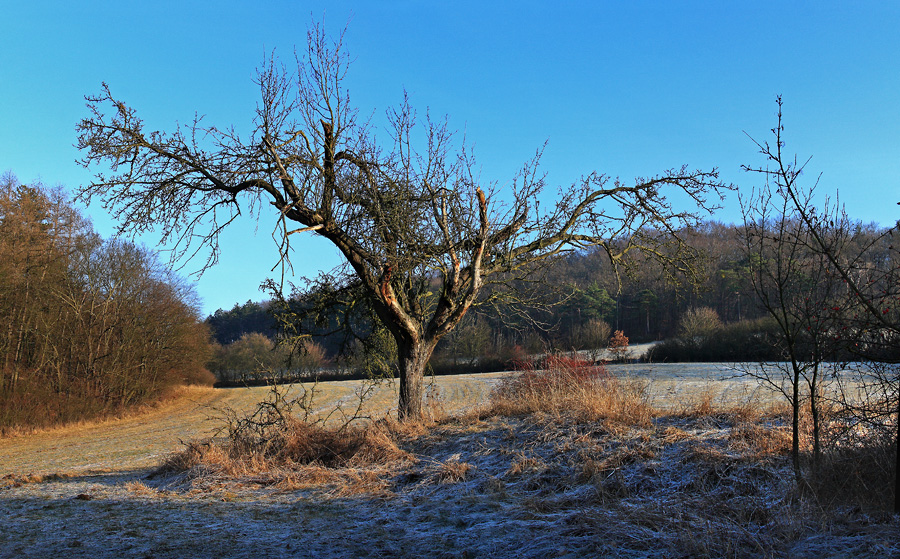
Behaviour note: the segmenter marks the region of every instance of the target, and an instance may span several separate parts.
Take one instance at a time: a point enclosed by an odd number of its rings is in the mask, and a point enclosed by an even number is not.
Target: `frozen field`
[[[221,408],[250,409],[267,395],[267,387],[188,390],[183,397],[160,408],[137,416],[94,424],[57,429],[24,437],[0,440],[0,475],[29,473],[40,474],[91,471],[124,471],[153,467],[165,455],[182,447],[181,442],[208,436],[217,425]],[[759,389],[753,380],[722,380],[733,373],[726,364],[639,364],[635,365],[609,365],[609,371],[616,376],[648,380],[648,396],[654,405],[664,408],[676,408],[708,392],[717,401],[743,398],[772,399],[771,391]],[[489,373],[474,375],[435,376],[432,393],[437,395],[437,404],[446,414],[466,410],[485,402],[493,386],[502,378],[512,373]],[[360,383],[356,381],[320,382],[316,402],[319,409],[330,409],[340,401],[350,413],[356,402],[355,391]],[[386,383],[376,389],[366,405],[366,412],[375,415],[383,414],[396,406],[397,384]]]
[[[790,503],[790,463],[782,453],[760,460],[757,441],[785,441],[785,427],[777,422],[742,426],[726,414],[713,417],[665,414],[651,422],[633,426],[575,423],[564,417],[494,417],[453,422],[409,434],[401,443],[409,459],[330,470],[312,464],[271,480],[266,472],[234,476],[205,473],[147,478],[164,457],[189,440],[208,437],[223,409],[248,409],[267,395],[264,388],[192,389],[179,398],[149,412],[113,421],[65,428],[0,441],[0,557],[131,558],[265,558],[428,557],[455,558],[642,557],[844,557],[875,558],[900,556],[899,520],[855,513],[822,522],[820,517]],[[763,401],[773,396],[748,381],[722,379],[732,374],[726,365],[668,365],[610,366],[611,373],[645,382],[647,398],[660,408],[687,409],[699,399]],[[505,373],[437,377],[431,389],[433,409],[451,413],[481,404]],[[324,410],[340,402],[352,408],[357,382],[319,383],[318,405]],[[383,385],[367,400],[368,412],[382,415],[396,404],[396,386]]]

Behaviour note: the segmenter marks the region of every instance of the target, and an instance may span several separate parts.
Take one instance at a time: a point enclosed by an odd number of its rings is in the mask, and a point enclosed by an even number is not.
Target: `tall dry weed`
[[[606,419],[632,424],[647,424],[653,416],[653,411],[648,402],[648,385],[645,381],[617,378],[611,375],[603,364],[595,364],[580,358],[561,355],[550,355],[537,364],[529,363],[520,366],[518,372],[500,382],[490,395],[490,413],[498,415],[520,415],[536,413],[573,414],[583,421],[594,421]]]
[[[889,511],[893,508],[897,461],[897,445],[889,439],[882,440],[864,440],[855,445],[846,445],[830,449],[823,454],[818,463],[812,465],[813,475],[809,476],[811,489],[819,505],[826,509],[846,507],[868,512]]]
[[[267,440],[236,437],[189,443],[184,450],[169,456],[157,473],[184,472],[193,472],[198,475],[212,473],[237,476],[307,466],[330,468],[360,467],[372,464],[382,464],[408,458],[408,454],[400,449],[389,432],[374,424],[343,429],[327,428],[296,420],[285,422],[280,431]]]

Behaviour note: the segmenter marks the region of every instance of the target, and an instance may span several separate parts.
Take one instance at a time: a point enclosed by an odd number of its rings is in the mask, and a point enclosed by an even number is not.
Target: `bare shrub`
[[[692,308],[686,310],[679,321],[678,328],[678,335],[684,339],[689,341],[693,341],[699,345],[704,337],[708,336],[714,332],[721,329],[723,325],[716,311],[709,307]]]
[[[623,362],[627,359],[628,355],[629,338],[625,336],[623,330],[616,330],[613,334],[609,341],[608,349],[615,362]]]
[[[597,319],[592,319],[575,327],[571,335],[571,343],[575,349],[583,350],[587,350],[595,360],[599,357],[609,340],[612,330],[610,325],[604,321]]]
[[[249,412],[242,413],[230,408],[218,410],[224,423],[213,439],[189,442],[184,450],[170,456],[156,473],[188,472],[198,477],[208,473],[237,476],[270,472],[281,469],[289,470],[304,466],[328,468],[344,468],[386,463],[408,457],[396,444],[388,422],[360,422],[362,405],[369,392],[358,393],[359,402],[353,414],[348,416],[338,406],[323,414],[314,414],[316,384],[309,387],[300,386],[300,394],[292,396],[290,387],[272,386],[268,397]],[[328,422],[338,411],[343,421]],[[276,476],[270,483],[283,482],[283,476]]]

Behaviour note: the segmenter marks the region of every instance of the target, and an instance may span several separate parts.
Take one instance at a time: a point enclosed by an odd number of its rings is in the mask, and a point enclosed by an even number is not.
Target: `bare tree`
[[[784,288],[775,291],[794,294],[783,300],[770,300],[769,306],[791,326],[792,337],[799,342],[805,338],[810,345],[806,350],[811,365],[834,355],[823,353],[824,348],[838,349],[851,360],[851,369],[857,371],[858,389],[849,394],[843,384],[840,404],[853,420],[866,426],[864,433],[877,435],[893,428],[895,460],[894,510],[900,513],[900,380],[900,252],[895,241],[900,225],[879,230],[865,227],[849,218],[842,206],[826,202],[821,208],[813,204],[812,196],[819,180],[806,189],[798,182],[809,160],[802,163],[784,153],[782,100],[778,97],[777,125],[772,129],[774,143],[754,141],[766,160],[766,167],[744,166],[745,170],[761,173],[774,188],[766,188],[766,196],[754,207],[770,207],[769,200],[777,198],[781,211],[776,230],[765,233],[763,214],[756,218],[758,246],[770,245],[790,257],[780,259],[784,269],[766,272],[772,277],[780,277]],[[812,405],[816,402],[816,367],[810,372],[800,371],[809,384]],[[816,452],[818,452],[818,413],[813,405]],[[804,290],[788,285],[792,281],[805,283]]]
[[[244,210],[260,218],[266,202],[276,211],[270,214],[283,265],[289,265],[289,249],[295,234],[313,233],[328,240],[339,250],[377,315],[397,342],[400,379],[399,416],[418,417],[422,414],[423,372],[438,341],[457,325],[470,307],[479,303],[483,288],[493,282],[508,282],[564,250],[601,246],[617,264],[633,249],[650,253],[673,269],[690,269],[690,250],[674,236],[674,231],[697,221],[698,213],[675,210],[661,191],[668,186],[686,193],[701,209],[709,209],[708,194],[722,196],[717,171],[676,169],[629,184],[592,172],[571,187],[560,189],[556,203],[547,209],[544,178],[538,169],[539,154],[524,166],[507,191],[480,183],[471,149],[459,147],[445,119],[419,121],[406,100],[388,113],[390,142],[378,143],[368,123],[360,121],[344,83],[349,61],[341,40],[330,41],[320,25],[309,28],[305,52],[297,58],[297,71],[289,71],[272,56],[257,73],[261,96],[249,138],[233,130],[206,126],[200,117],[170,133],[146,130],[136,111],[114,96],[105,83],[100,95],[87,97],[90,114],[77,127],[83,166],[109,165],[112,175],[100,174],[79,192],[86,201],[97,197],[120,218],[122,232],[137,233],[159,226],[181,255],[211,248],[206,265],[213,265],[220,250],[219,233]]]
[[[46,340],[53,328],[48,328],[48,321],[58,321],[63,318],[60,313],[47,311],[54,307],[55,290],[66,281],[67,267],[70,258],[88,239],[86,222],[68,203],[60,189],[46,189],[39,185],[20,185],[15,177],[8,173],[0,181],[0,313],[3,317],[3,327],[0,336],[0,391],[5,387],[15,387],[21,371],[32,367],[40,369],[41,365],[54,362],[46,344],[38,343],[38,339]]]
[[[821,430],[821,398],[825,376],[825,362],[835,358],[834,345],[830,343],[840,319],[839,307],[834,307],[837,286],[836,277],[828,261],[810,249],[811,232],[793,210],[780,185],[784,180],[781,176],[777,185],[767,184],[748,199],[742,199],[747,256],[750,263],[751,281],[760,305],[777,324],[777,336],[771,341],[780,352],[782,360],[774,363],[767,362],[748,367],[745,372],[782,393],[790,404],[792,411],[792,457],[795,476],[798,482],[802,481],[800,458],[800,412],[807,401],[813,421],[813,443],[816,462],[820,454]],[[807,201],[813,192],[806,192]]]
[[[709,307],[701,307],[699,308],[691,307],[684,312],[679,321],[677,334],[685,343],[692,347],[697,348],[711,335],[722,328],[723,325],[716,311]]]

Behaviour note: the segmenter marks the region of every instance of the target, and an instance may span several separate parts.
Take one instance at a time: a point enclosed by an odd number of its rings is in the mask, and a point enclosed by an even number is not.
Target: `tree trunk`
[[[810,410],[813,422],[813,465],[815,470],[813,475],[817,475],[821,456],[821,434],[820,413],[819,398],[820,398],[818,382],[818,365],[814,364],[810,385]],[[816,356],[817,363],[819,358]]]
[[[797,363],[792,364],[793,371],[792,394],[791,402],[792,410],[792,462],[795,478],[798,484],[802,483],[802,475],[800,462],[799,435],[800,394],[799,396],[800,371]]]
[[[436,341],[430,342],[410,342],[397,340],[400,382],[398,412],[398,416],[401,421],[419,419],[423,417],[424,383],[425,370],[436,345]]]
[[[897,415],[898,417],[896,427],[896,451],[895,458],[896,462],[895,469],[895,483],[894,490],[895,494],[894,505],[894,514],[900,514],[900,398],[898,398]]]

